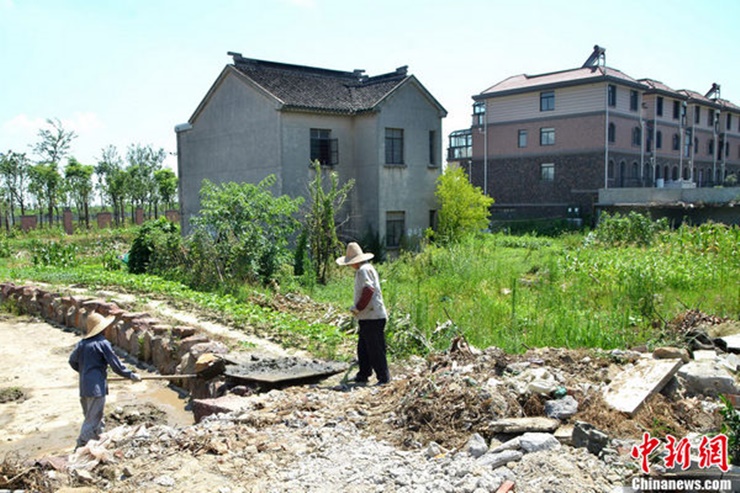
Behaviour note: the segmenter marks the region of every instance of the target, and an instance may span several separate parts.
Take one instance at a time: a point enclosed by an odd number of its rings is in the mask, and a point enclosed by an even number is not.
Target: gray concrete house
[[[233,182],[256,183],[273,173],[277,178],[275,195],[307,196],[307,183],[315,176],[310,163],[318,159],[325,168],[338,172],[340,185],[353,178],[356,183],[340,219],[348,219],[341,231],[341,237],[359,239],[370,230],[381,235],[390,250],[399,246],[402,236],[416,237],[434,222],[436,213],[435,186],[442,169],[441,119],[446,116],[446,110],[404,66],[385,74],[370,77],[361,70],[347,72],[244,58],[241,54],[228,52],[234,63],[226,65],[187,123],[176,126],[180,199],[183,231],[189,231],[189,218],[199,212],[199,191],[204,178],[216,183]]]

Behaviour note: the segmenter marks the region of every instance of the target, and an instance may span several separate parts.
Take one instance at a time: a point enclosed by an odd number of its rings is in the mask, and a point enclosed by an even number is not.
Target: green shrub
[[[163,274],[177,269],[183,263],[181,239],[178,225],[162,217],[155,220],[145,222],[140,228],[138,234],[134,239],[128,257],[128,268],[131,273],[138,274],[146,273],[155,274]]]
[[[53,241],[32,240],[30,246],[32,262],[34,266],[70,267],[77,264],[78,247],[73,244],[66,244],[60,241],[51,240]]]
[[[669,229],[668,219],[664,218],[654,221],[645,215],[632,211],[626,216],[616,213],[614,215],[604,212],[595,231],[589,236],[589,240],[606,246],[623,246],[627,245],[646,246],[651,245],[658,233]]]

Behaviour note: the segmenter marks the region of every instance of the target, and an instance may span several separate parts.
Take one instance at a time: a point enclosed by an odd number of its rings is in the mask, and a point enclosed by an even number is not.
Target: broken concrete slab
[[[238,412],[248,405],[248,399],[230,394],[221,397],[208,399],[193,399],[192,406],[195,422],[198,423],[207,416],[214,414],[220,414],[225,413]]]
[[[507,418],[494,421],[490,424],[490,428],[493,432],[509,434],[520,434],[528,432],[552,432],[560,426],[560,421],[556,419],[552,419],[543,417],[525,417],[523,418]]]
[[[695,395],[716,396],[722,394],[736,394],[738,391],[734,378],[720,362],[716,361],[694,361],[684,366],[678,371],[678,375],[682,380],[684,386],[689,394]]]
[[[633,367],[622,370],[604,391],[605,402],[611,407],[632,416],[639,410],[644,401],[654,394],[660,391],[676,373],[683,364],[681,360],[671,359],[661,360],[642,358]]]
[[[726,351],[733,353],[740,353],[740,334],[729,335],[718,338],[726,345]]]

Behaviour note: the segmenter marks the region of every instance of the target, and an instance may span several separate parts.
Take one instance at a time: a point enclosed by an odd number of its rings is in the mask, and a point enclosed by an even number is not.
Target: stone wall
[[[114,303],[92,297],[68,295],[27,285],[21,286],[6,282],[0,284],[0,304],[9,303],[20,312],[39,317],[54,325],[58,325],[84,333],[88,314],[97,312],[104,316],[114,315],[117,319],[105,332],[105,337],[114,345],[142,364],[149,365],[163,375],[190,374],[196,373],[196,361],[204,354],[225,354],[229,350],[224,344],[211,340],[196,329],[188,326],[172,326],[162,323],[145,312],[127,312]],[[189,392],[193,398],[204,398],[213,397],[221,377],[217,376],[209,381],[201,378],[176,380],[172,381]]]

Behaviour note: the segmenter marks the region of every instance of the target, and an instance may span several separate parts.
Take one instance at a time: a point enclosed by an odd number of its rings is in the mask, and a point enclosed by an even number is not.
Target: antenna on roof
[[[708,98],[719,99],[720,97],[720,85],[716,83],[713,83],[711,89],[706,93],[705,97]]]
[[[601,59],[605,65],[605,48],[598,45],[595,45],[592,53],[582,66],[584,68],[598,66]]]

